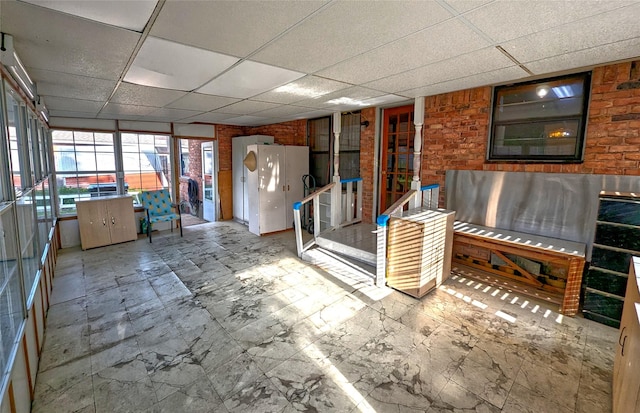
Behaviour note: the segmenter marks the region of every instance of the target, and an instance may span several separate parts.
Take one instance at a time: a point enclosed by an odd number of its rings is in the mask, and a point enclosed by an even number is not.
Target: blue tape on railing
[[[340,180],[341,183],[355,182],[362,181],[362,179],[360,176],[359,178],[355,178],[343,179]]]
[[[421,191],[429,190],[434,189],[438,189],[440,185],[438,184],[432,184],[430,185],[422,186],[421,189]]]
[[[379,226],[385,227],[387,224],[390,218],[388,215],[383,215],[385,214],[378,216],[376,221]]]
[[[300,202],[295,202],[293,205],[293,209],[296,210],[300,210],[300,209],[302,205],[302,203]]]

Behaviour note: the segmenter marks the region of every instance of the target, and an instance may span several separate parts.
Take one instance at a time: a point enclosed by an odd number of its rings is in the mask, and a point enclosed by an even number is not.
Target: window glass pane
[[[12,94],[15,93],[7,84],[4,84],[8,93],[6,93],[7,121],[9,136],[11,170],[12,180],[17,195],[21,192],[22,186],[20,172],[20,163],[21,159],[19,155],[19,144],[20,140],[19,136],[24,136],[24,132],[21,128],[19,113],[20,113],[20,106]]]
[[[489,154],[489,160],[566,161],[581,161],[586,119],[586,103],[588,99],[588,87],[590,83],[590,73],[581,74],[543,80],[511,86],[496,87],[494,94],[493,122]]]
[[[189,139],[180,139],[180,169],[182,176],[190,176],[189,161],[190,161],[189,156]]]
[[[38,248],[37,227],[34,216],[35,210],[34,195],[34,191],[30,190],[21,197],[16,203],[22,263],[22,269],[24,280],[25,291],[27,295],[31,292],[39,266],[38,263],[39,259]]]
[[[153,190],[171,187],[171,171],[169,159],[170,147],[170,140],[168,135],[154,135],[144,134],[122,133],[122,152],[125,177],[125,184],[128,189],[128,193],[138,199],[137,194],[144,190]]]
[[[61,215],[75,213],[75,201],[81,199],[94,196],[111,195],[117,194],[116,166],[114,150],[114,141],[113,134],[81,131],[56,131],[52,131],[52,138],[58,195],[58,207]]]
[[[14,202],[1,207],[0,212],[0,230],[4,236],[0,238],[0,355],[0,378],[3,383],[7,373],[8,362],[12,349],[16,343],[18,330],[23,319],[23,300],[16,260],[18,247],[15,242],[17,238],[12,208],[16,207]]]

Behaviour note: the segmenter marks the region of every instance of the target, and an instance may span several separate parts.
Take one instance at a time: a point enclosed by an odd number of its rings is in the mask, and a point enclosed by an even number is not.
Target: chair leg
[[[148,221],[147,228],[147,235],[149,239],[150,243],[152,243],[151,227],[151,223],[149,222]]]
[[[177,222],[178,225],[179,223],[180,231],[180,235],[182,238],[183,234],[182,225],[181,221],[181,217],[180,217]]]

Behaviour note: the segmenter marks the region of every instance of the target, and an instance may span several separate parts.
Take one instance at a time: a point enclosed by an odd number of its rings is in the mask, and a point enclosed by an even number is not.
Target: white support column
[[[335,228],[340,225],[342,220],[341,199],[342,187],[340,183],[339,166],[339,152],[340,144],[339,139],[341,131],[341,112],[334,112],[333,114],[334,152],[333,150],[334,160],[333,162],[334,166],[333,180],[336,184],[331,191],[331,226]]]
[[[414,125],[415,129],[414,146],[414,155],[413,166],[414,174],[411,185],[411,189],[418,191],[420,191],[421,183],[420,179],[421,169],[421,158],[422,136],[422,129],[424,121],[424,112],[425,110],[424,105],[425,101],[424,97],[416,97],[414,105]],[[411,209],[416,208],[421,206],[422,196],[414,196],[409,202],[409,208]]]

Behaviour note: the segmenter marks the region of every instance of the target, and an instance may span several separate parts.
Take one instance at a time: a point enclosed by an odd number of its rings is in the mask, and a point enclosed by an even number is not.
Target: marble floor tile
[[[451,380],[443,389],[427,411],[427,413],[455,413],[459,412],[472,413],[497,413],[501,410],[452,381]],[[524,411],[515,409],[510,410],[504,409],[504,413],[508,412],[519,413]],[[539,412],[554,411],[559,410],[536,410]]]
[[[562,406],[571,411],[575,410],[576,403],[579,384],[579,380],[566,380],[567,375],[547,365],[542,365],[525,360],[514,382],[524,387],[539,395],[555,401],[557,405]]]
[[[220,413],[224,413],[228,412],[221,399],[215,391],[208,380],[198,380],[190,385],[179,389],[162,400],[155,405],[153,411],[159,413],[174,413],[179,412],[202,413],[208,413],[213,412]]]
[[[530,390],[515,382],[502,410],[504,412],[533,413],[545,412],[568,413],[575,411],[558,402],[560,401],[555,399],[550,395],[544,395]]]
[[[548,304],[478,282],[466,273],[457,272],[439,288],[419,299],[321,268],[298,260],[292,231],[258,238],[237,222],[226,221],[187,227],[182,238],[168,231],[155,235],[153,245],[145,240],[83,251],[78,248],[60,251],[35,390],[34,412],[282,412],[504,413],[539,412],[600,413],[610,411],[613,355],[618,336],[617,330],[577,317],[564,317]]]

